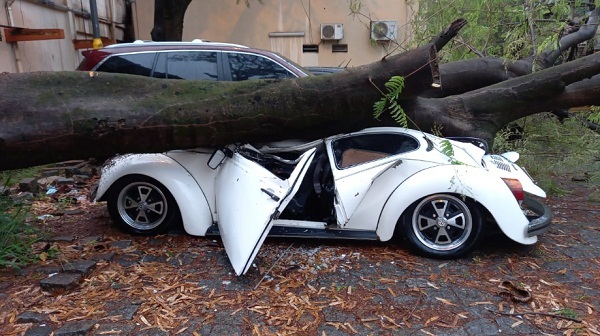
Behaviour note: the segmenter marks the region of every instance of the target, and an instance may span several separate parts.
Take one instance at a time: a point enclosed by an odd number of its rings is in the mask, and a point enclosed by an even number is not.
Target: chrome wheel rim
[[[117,202],[118,213],[125,223],[133,228],[140,230],[150,230],[156,228],[165,220],[167,214],[168,206],[166,197],[162,191],[154,185],[146,182],[134,182],[124,187],[119,194]]]
[[[448,251],[456,249],[463,245],[468,239],[473,228],[473,221],[471,213],[466,204],[460,199],[450,195],[434,195],[425,198],[418,204],[413,215],[412,224],[412,229],[417,239],[424,245],[432,250],[441,251]]]

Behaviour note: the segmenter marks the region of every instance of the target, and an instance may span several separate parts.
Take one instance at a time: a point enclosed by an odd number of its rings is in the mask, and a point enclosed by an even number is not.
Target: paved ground
[[[243,277],[235,277],[219,240],[174,234],[157,237],[131,237],[111,228],[103,205],[89,204],[84,210],[44,220],[43,224],[55,232],[49,244],[41,247],[47,250],[48,260],[19,271],[0,270],[0,334],[51,335],[387,335],[526,335],[599,334],[600,308],[600,213],[598,204],[564,198],[549,200],[555,212],[554,226],[536,245],[529,247],[518,246],[503,238],[488,237],[484,246],[467,258],[453,261],[431,260],[410,255],[404,246],[392,243],[309,242],[300,240],[268,240],[259,253],[254,267]],[[527,303],[514,302],[499,294],[502,281],[508,281],[531,292],[532,300]],[[60,281],[49,280],[50,273],[64,276]]]

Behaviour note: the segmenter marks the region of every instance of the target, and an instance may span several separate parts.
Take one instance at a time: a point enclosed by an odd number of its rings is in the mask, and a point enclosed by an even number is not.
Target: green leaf
[[[408,127],[408,123],[406,114],[399,104],[398,101],[400,94],[404,88],[404,78],[401,76],[392,76],[385,84],[387,91],[380,100],[375,102],[373,106],[373,111],[374,118],[379,119],[384,112],[389,111],[392,118],[399,123],[400,126],[404,127]]]

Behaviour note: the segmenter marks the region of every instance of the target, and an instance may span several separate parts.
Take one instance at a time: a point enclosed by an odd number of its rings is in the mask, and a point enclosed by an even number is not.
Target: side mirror
[[[209,159],[207,163],[208,167],[214,170],[228,157],[231,157],[233,153],[229,149],[225,148],[223,149],[219,149],[215,150]]]

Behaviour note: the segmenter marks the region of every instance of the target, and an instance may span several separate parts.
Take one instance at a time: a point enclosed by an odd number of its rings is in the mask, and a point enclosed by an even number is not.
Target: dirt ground
[[[463,259],[448,261],[427,259],[410,254],[402,243],[393,243],[267,239],[247,276],[235,277],[219,238],[191,237],[178,231],[159,237],[136,237],[122,233],[112,226],[104,204],[89,203],[84,197],[87,187],[72,195],[69,202],[59,199],[36,202],[34,209],[37,224],[49,233],[48,240],[36,246],[46,259],[20,270],[0,269],[0,335],[73,335],[77,334],[120,335],[433,335],[529,334],[534,335],[600,335],[600,204],[586,200],[590,192],[583,183],[564,179],[560,184],[572,193],[546,200],[554,212],[553,227],[534,246],[520,246],[499,235],[488,235],[477,251]],[[76,260],[94,260],[95,266],[75,288],[53,293],[42,291],[39,282]],[[520,303],[501,293],[504,280],[531,294],[531,300]],[[77,333],[66,327],[88,323],[85,330]]]

